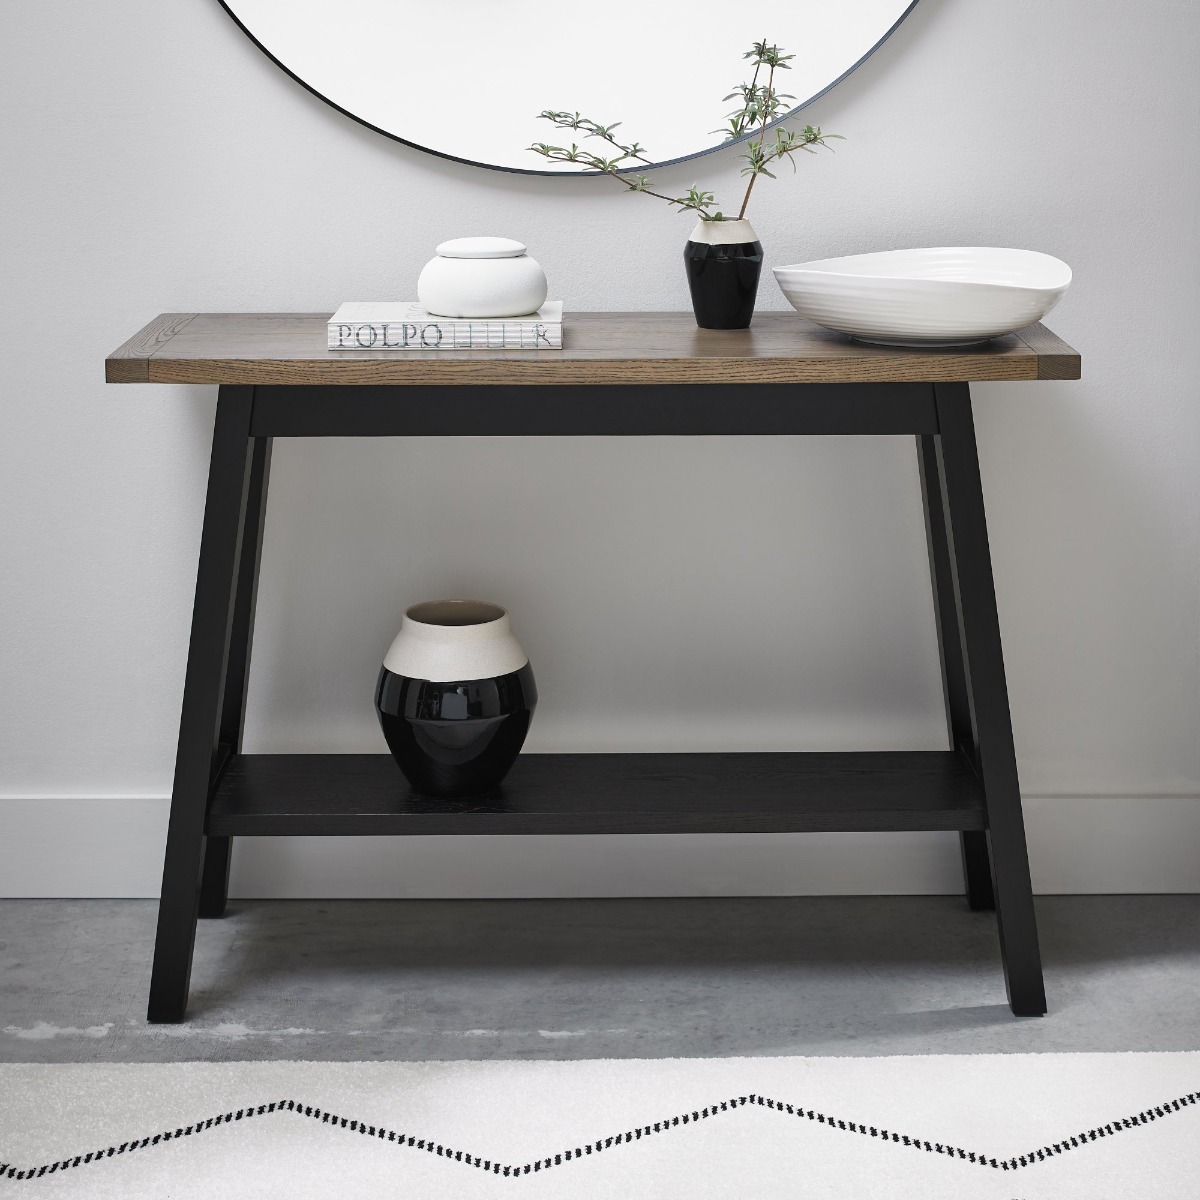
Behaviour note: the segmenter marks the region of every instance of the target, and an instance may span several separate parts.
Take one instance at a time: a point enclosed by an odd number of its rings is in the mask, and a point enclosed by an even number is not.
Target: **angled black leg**
[[[963,666],[974,734],[974,759],[984,787],[997,916],[1009,1003],[1016,1015],[1043,1015],[1046,1010],[1045,996],[989,548],[969,390],[966,383],[934,385],[939,425],[936,457],[944,504],[945,524],[961,640]]]
[[[272,441],[269,437],[253,438],[250,477],[245,510],[233,619],[230,635],[227,667],[218,739],[223,754],[235,754],[241,751],[260,561],[269,477]],[[233,839],[226,837],[206,838],[199,910],[200,918],[218,918],[224,915],[227,902],[229,872]]]
[[[225,757],[219,739],[244,524],[251,477],[252,443],[249,437],[253,388],[222,386],[219,392],[214,431],[166,849],[148,1012],[150,1022],[180,1022],[185,1016],[205,850],[204,822],[210,790]]]
[[[962,654],[953,582],[953,572],[948,543],[935,435],[918,435],[916,439],[926,527],[933,600],[938,636],[949,745],[975,761],[974,738],[966,676]],[[963,831],[960,835],[965,886],[969,907],[974,910],[992,910],[995,905],[986,835],[984,831]]]

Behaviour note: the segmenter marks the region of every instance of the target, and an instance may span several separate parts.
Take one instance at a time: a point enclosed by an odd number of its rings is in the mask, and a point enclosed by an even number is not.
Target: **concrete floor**
[[[152,1027],[143,1020],[157,904],[146,901],[0,901],[0,1061],[124,1061],[258,1059],[558,1058],[1200,1049],[1200,896],[1194,896],[1044,897],[1037,901],[1051,1011],[1045,1019],[1014,1019],[1006,1008],[994,921],[952,897],[348,902],[234,902],[226,919],[200,923],[188,1023]]]

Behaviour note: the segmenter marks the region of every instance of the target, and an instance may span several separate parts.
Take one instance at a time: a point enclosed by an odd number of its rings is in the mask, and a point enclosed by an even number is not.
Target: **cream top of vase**
[[[690,234],[689,240],[696,243],[713,245],[718,244],[737,244],[757,241],[758,237],[748,219],[735,220],[710,221],[700,220]]]
[[[472,601],[439,601],[415,606],[406,612],[399,631],[385,655],[383,667],[394,674],[435,682],[450,682],[492,678],[518,671],[527,664],[528,658],[512,631],[507,612],[499,606]]]

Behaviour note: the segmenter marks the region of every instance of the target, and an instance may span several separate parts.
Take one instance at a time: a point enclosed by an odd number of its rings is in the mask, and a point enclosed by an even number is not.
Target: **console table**
[[[979,348],[920,351],[866,347],[808,325],[791,313],[761,313],[748,331],[700,331],[689,314],[568,314],[563,351],[332,353],[325,348],[327,314],[164,314],[106,359],[107,381],[215,385],[219,387],[148,1010],[151,1022],[180,1022],[185,1016],[197,918],[224,914],[232,840],[239,835],[537,834],[848,831],[959,831],[969,907],[995,910],[1009,1002],[1016,1015],[1041,1015],[1046,1007],[969,391],[970,381],[1079,378],[1080,356],[1040,324]],[[524,754],[496,793],[468,800],[433,800],[413,793],[388,755],[245,755],[241,744],[272,438],[308,436],[599,435],[890,434],[916,437],[946,701],[949,747],[940,752]]]

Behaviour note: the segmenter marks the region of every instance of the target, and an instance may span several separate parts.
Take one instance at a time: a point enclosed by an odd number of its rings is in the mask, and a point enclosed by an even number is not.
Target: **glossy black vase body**
[[[441,600],[414,605],[407,610],[399,632],[389,648],[376,684],[375,706],[385,740],[399,768],[416,791],[434,797],[470,797],[496,790],[520,754],[538,698],[530,661],[511,631],[507,614],[499,605],[469,600]]]
[[[749,327],[753,315],[763,260],[762,244],[751,235],[750,239],[727,242],[689,240],[685,245],[684,258],[693,308],[698,326],[709,329],[740,329]],[[702,223],[716,228],[704,229],[711,236],[720,236],[719,223]],[[748,224],[744,222],[728,222],[731,226]]]
[[[376,709],[386,742],[401,771],[418,792],[437,797],[460,797],[484,794],[495,790],[518,758],[538,699],[532,668],[527,662],[519,671],[492,678],[452,682],[435,682],[405,677],[381,668],[376,690]]]

